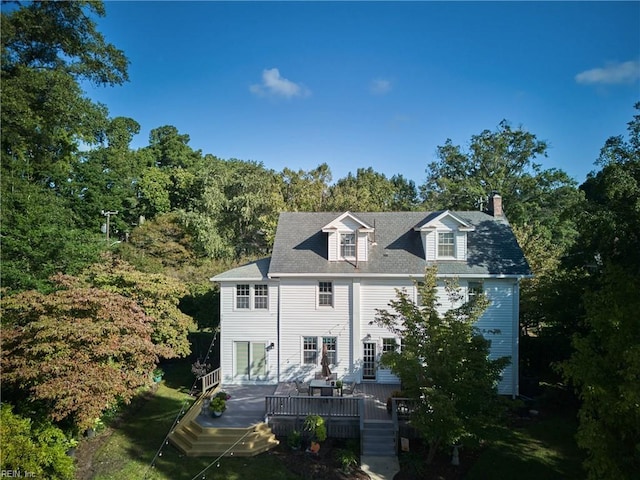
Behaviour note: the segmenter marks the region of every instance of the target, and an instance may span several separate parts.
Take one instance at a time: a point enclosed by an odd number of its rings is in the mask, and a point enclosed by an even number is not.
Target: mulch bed
[[[317,455],[301,451],[292,450],[283,442],[268,454],[278,457],[288,470],[301,478],[319,480],[369,480],[369,476],[359,468],[352,469],[349,473],[343,471],[339,462],[336,457],[336,451],[345,448],[345,442],[339,439],[328,439],[321,444],[321,448]],[[451,452],[437,455],[431,465],[426,466],[427,449],[419,439],[411,440],[411,453],[401,453],[399,457],[401,470],[394,478],[394,480],[461,480],[465,475],[479,456],[482,451],[466,449],[459,454],[460,465],[456,466],[451,465]]]

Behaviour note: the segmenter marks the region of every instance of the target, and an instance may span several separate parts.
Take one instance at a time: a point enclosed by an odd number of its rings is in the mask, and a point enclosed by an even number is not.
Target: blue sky
[[[421,185],[427,164],[435,159],[436,148],[448,139],[466,148],[472,136],[486,129],[494,130],[503,118],[549,142],[548,158],[539,159],[544,168],[560,168],[582,183],[608,137],[623,134],[635,111],[633,105],[640,100],[640,2],[499,2],[125,2],[107,1],[107,17],[98,20],[99,29],[110,43],[123,50],[130,61],[130,81],[121,87],[85,87],[90,97],[108,106],[111,116],[128,116],[140,122],[142,131],[134,140],[133,148],[147,145],[149,130],[169,124],[191,137],[190,147],[221,157],[257,161],[279,172],[284,168],[309,170],[326,161],[336,180],[367,166],[389,177],[399,173]]]

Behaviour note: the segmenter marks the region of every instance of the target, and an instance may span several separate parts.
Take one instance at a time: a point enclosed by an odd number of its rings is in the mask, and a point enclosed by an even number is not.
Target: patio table
[[[317,388],[320,392],[322,396],[333,396],[333,391],[339,389],[336,385],[336,381],[334,380],[329,381],[325,380],[311,380],[309,386],[310,391],[310,395],[313,396]]]

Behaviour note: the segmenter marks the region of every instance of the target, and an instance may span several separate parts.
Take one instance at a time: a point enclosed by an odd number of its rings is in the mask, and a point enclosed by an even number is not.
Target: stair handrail
[[[221,369],[219,368],[210,372],[202,377],[202,394],[206,393],[209,389],[214,388],[220,384]]]

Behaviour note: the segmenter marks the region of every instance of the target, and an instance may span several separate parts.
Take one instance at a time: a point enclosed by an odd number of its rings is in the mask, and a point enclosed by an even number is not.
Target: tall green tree
[[[486,425],[498,412],[497,385],[501,372],[509,362],[508,358],[489,359],[490,341],[484,338],[474,325],[488,306],[488,300],[482,295],[472,302],[462,303],[462,298],[455,284],[447,284],[446,290],[453,307],[442,316],[438,311],[436,267],[426,269],[424,281],[419,287],[421,304],[416,304],[405,291],[399,290],[396,299],[390,302],[391,310],[378,310],[375,323],[386,328],[401,338],[401,349],[384,353],[380,361],[400,377],[405,393],[418,401],[410,419],[429,445],[427,463],[431,462],[439,448],[460,442],[467,437],[478,436]]]
[[[640,256],[638,249],[640,230],[640,116],[636,115],[628,125],[629,137],[628,141],[621,136],[609,138],[602,150],[598,164],[602,166],[600,171],[590,175],[582,186],[586,196],[586,208],[577,213],[580,233],[571,259],[587,267],[589,275],[582,301],[585,308],[584,331],[573,336],[574,354],[560,365],[560,370],[576,390],[581,401],[579,412],[578,445],[587,451],[586,467],[590,479],[634,479],[640,469],[640,343],[640,322],[637,315],[640,310]]]
[[[340,179],[330,189],[330,195],[327,202],[329,211],[386,211],[410,209],[413,207],[412,203],[416,197],[415,186],[413,182],[405,180],[400,174],[389,179],[383,174],[376,172],[370,167],[365,169],[360,167],[354,176],[351,172],[344,178]]]
[[[486,130],[472,137],[467,151],[447,140],[437,151],[437,160],[429,164],[426,170],[427,180],[420,188],[425,208],[434,210],[445,209],[478,210],[495,191],[503,197],[504,212],[512,224],[520,225],[536,223],[550,231],[555,241],[565,248],[570,245],[575,235],[575,226],[571,218],[562,215],[581,199],[576,189],[576,183],[565,172],[555,169],[544,169],[535,160],[539,157],[546,156],[547,144],[534,135],[519,128],[514,130],[507,121],[502,121],[495,131]]]
[[[105,218],[101,215],[102,210],[117,211],[118,215],[111,217],[112,231],[122,237],[137,223],[142,211],[137,190],[145,164],[146,157],[128,148],[133,137],[139,130],[140,126],[135,120],[123,117],[117,117],[109,121],[106,131],[107,143],[82,154],[81,160],[77,163],[64,189],[74,210],[85,228],[98,231]]]
[[[283,169],[281,173],[282,181],[282,194],[287,211],[299,211],[314,212],[326,210],[325,204],[329,193],[329,187],[332,177],[329,167],[325,162],[314,169],[306,172],[302,170],[294,171],[288,168]]]
[[[188,291],[182,283],[173,278],[161,273],[146,273],[138,271],[129,264],[109,252],[102,255],[102,261],[93,265],[85,270],[79,277],[83,281],[92,288],[98,288],[122,296],[135,302],[147,316],[153,329],[151,339],[156,347],[156,353],[161,357],[166,359],[189,356],[190,346],[188,333],[196,328],[191,317],[181,312],[178,306],[181,298],[187,295]]]
[[[79,82],[87,80],[102,85],[120,84],[127,80],[128,61],[122,52],[106,41],[97,29],[92,16],[104,16],[105,10],[101,1],[34,1],[14,9],[2,9],[0,35],[2,45],[1,60],[2,89],[0,93],[2,130],[0,134],[3,172],[8,176],[36,181],[48,186],[61,186],[67,179],[78,149],[79,142],[94,143],[100,139],[106,125],[106,108],[93,102],[84,96]]]
[[[640,320],[638,316],[640,309],[640,283],[638,275],[630,275],[620,266],[608,266],[598,281],[597,288],[589,291],[585,296],[587,333],[573,338],[574,354],[562,364],[561,371],[577,390],[581,403],[578,416],[579,424],[576,440],[579,446],[587,451],[585,465],[589,479],[630,480],[637,477],[640,466]]]
[[[104,239],[97,228],[92,231],[84,228],[67,200],[46,187],[20,179],[11,179],[3,176],[1,180],[2,184],[2,204],[0,228],[2,243],[0,254],[2,265],[2,285],[11,292],[34,289],[45,291],[52,289],[48,278],[57,272],[65,272],[71,274],[79,273],[83,268],[97,260],[100,251],[104,245]]]

